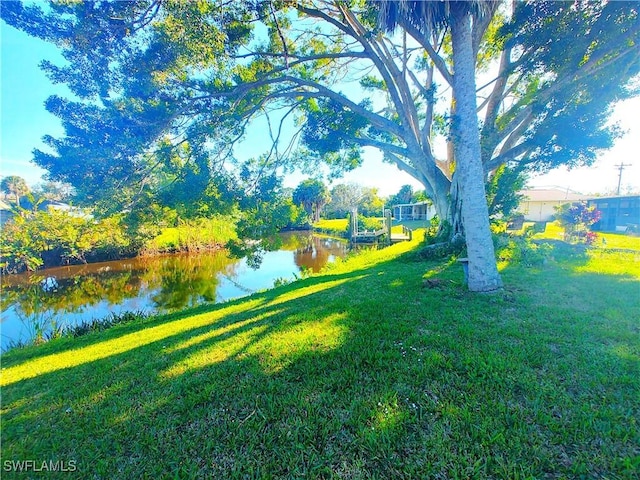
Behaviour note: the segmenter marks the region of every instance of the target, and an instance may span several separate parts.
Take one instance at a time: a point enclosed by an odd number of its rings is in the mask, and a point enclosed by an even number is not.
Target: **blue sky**
[[[0,176],[20,175],[32,186],[40,182],[43,171],[31,162],[33,148],[44,148],[41,138],[45,135],[60,136],[63,132],[59,120],[45,110],[44,101],[52,94],[65,94],[65,87],[58,85],[52,85],[37,65],[45,59],[58,63],[62,58],[55,46],[29,36],[0,21],[1,54],[0,59]],[[618,183],[618,170],[614,165],[622,163],[630,165],[623,170],[622,185],[623,192],[628,188],[640,191],[640,102],[640,97],[616,106],[611,121],[618,121],[627,133],[611,150],[602,153],[594,166],[570,170],[562,168],[545,175],[531,179],[530,186],[557,186],[585,193],[603,193],[613,191]],[[420,190],[420,184],[393,166],[382,162],[380,153],[368,149],[363,165],[335,183],[352,182],[379,188],[381,195],[389,195],[398,191],[403,184],[410,184]],[[295,187],[306,175],[295,174],[285,180],[287,186]]]

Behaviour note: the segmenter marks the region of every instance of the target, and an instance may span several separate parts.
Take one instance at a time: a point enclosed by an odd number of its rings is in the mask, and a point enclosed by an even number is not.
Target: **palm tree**
[[[299,205],[302,205],[313,223],[320,221],[320,213],[322,209],[331,199],[329,191],[321,181],[313,179],[307,179],[300,183],[293,193],[293,202]]]
[[[4,192],[11,195],[15,195],[15,202],[18,207],[20,207],[20,197],[30,191],[27,185],[25,180],[20,176],[10,175],[11,176],[4,177],[0,183],[0,189]]]
[[[497,2],[477,1],[452,1],[384,0],[379,3],[379,23],[384,29],[393,30],[397,26],[419,31],[428,39],[432,32],[450,28],[452,43],[453,72],[451,76],[455,110],[451,128],[461,204],[461,210],[468,252],[468,286],[471,291],[484,292],[495,291],[503,286],[497,268],[494,249],[489,226],[489,218],[485,188],[485,176],[482,164],[480,138],[476,109],[475,54],[479,40],[478,33],[485,30],[477,25],[486,25],[497,8]]]

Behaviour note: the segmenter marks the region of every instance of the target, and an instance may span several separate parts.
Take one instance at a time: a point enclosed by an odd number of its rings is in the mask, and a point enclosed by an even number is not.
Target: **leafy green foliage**
[[[486,190],[490,216],[494,218],[507,218],[512,215],[519,205],[523,197],[517,193],[525,187],[527,179],[521,168],[509,168],[506,164],[501,166],[492,174],[487,183]]]
[[[294,203],[303,207],[309,218],[310,222],[316,222],[320,220],[320,215],[323,208],[331,199],[330,193],[326,186],[321,180],[313,179],[307,179],[300,183],[293,192],[292,198]]]
[[[525,49],[513,70],[525,79],[517,90],[520,100],[498,120],[498,125],[504,125],[527,110],[535,114],[538,120],[529,127],[523,139],[529,150],[525,163],[530,163],[532,168],[544,170],[559,165],[588,165],[593,162],[598,150],[609,148],[620,132],[608,123],[609,107],[618,101],[638,94],[637,83],[632,80],[640,71],[640,58],[637,47],[639,40],[637,3],[631,2],[581,2],[577,4],[558,2],[519,2],[510,23],[505,24],[500,35],[509,49]],[[548,40],[560,38],[567,34],[573,39],[569,42]]]
[[[377,217],[368,217],[362,214],[358,213],[357,216],[357,226],[358,232],[368,231],[370,232],[379,230],[384,227],[384,219]],[[347,217],[347,237],[351,238],[355,232],[353,232],[352,212],[350,212]]]
[[[387,200],[387,204],[392,206],[399,204],[408,204],[414,202],[414,188],[410,185],[403,185],[398,192]]]
[[[359,213],[358,218],[358,230],[360,231],[365,230],[369,231],[381,229],[383,226],[383,221],[379,218],[367,217]]]
[[[509,236],[501,235],[498,240],[498,247],[496,253],[499,259],[506,262],[527,267],[539,267],[545,264],[549,259],[553,250],[552,245],[546,242],[535,241],[529,235],[517,236]]]
[[[362,162],[361,153],[359,147],[353,143],[353,138],[362,136],[369,124],[365,118],[333,100],[318,99],[306,104],[304,122],[302,130],[302,138],[309,152],[320,158],[337,172],[347,171],[360,166]],[[370,101],[364,101],[359,105],[365,109],[370,108]]]
[[[240,162],[232,163],[234,145],[249,138],[255,118],[267,116],[270,145],[265,145],[273,173],[286,162],[326,162],[336,174],[361,164],[363,147],[379,149],[389,160],[422,182],[442,219],[451,222],[455,234],[462,232],[459,206],[483,201],[459,202],[469,191],[481,193],[481,188],[458,188],[456,158],[437,161],[432,146],[439,135],[458,145],[459,137],[453,133],[451,89],[438,86],[434,77],[451,86],[454,80],[452,33],[461,15],[472,14],[473,58],[468,76],[499,63],[499,73],[477,94],[486,99],[481,131],[482,160],[485,172],[502,167],[542,170],[556,166],[590,164],[599,149],[608,147],[619,132],[608,124],[608,107],[637,93],[638,55],[637,5],[624,2],[515,2],[513,15],[498,13],[496,2],[290,2],[286,1],[232,2],[205,1],[53,2],[48,7],[7,1],[0,14],[7,23],[61,47],[68,64],[59,67],[45,61],[44,68],[52,81],[68,84],[76,99],[50,98],[46,107],[63,121],[64,138],[45,138],[51,149],[35,153],[35,162],[47,169],[52,179],[72,183],[81,201],[100,202],[100,210],[109,213],[157,204],[175,209],[183,216],[234,210],[243,194]],[[502,176],[505,185],[494,188],[496,209],[505,209],[506,181],[517,177]],[[247,233],[266,230],[256,209],[246,215],[259,223]],[[397,26],[405,30],[396,36],[385,31]],[[477,187],[484,177],[477,168],[474,181]],[[475,139],[476,124],[464,128]]]
[[[3,6],[2,19],[33,35],[61,46],[68,64],[59,68],[46,61],[43,68],[54,82],[67,84],[76,97],[72,100],[52,97],[46,102],[47,109],[61,119],[67,135],[61,139],[44,137],[52,152],[35,151],[35,162],[49,171],[50,179],[68,182],[74,186],[80,200],[90,204],[102,202],[104,211],[113,212],[162,192],[162,197],[156,200],[177,208],[170,200],[183,203],[204,195],[211,183],[210,172],[220,171],[221,165],[205,144],[212,139],[224,145],[226,124],[203,114],[213,106],[204,99],[194,100],[194,92],[174,88],[177,82],[190,81],[193,86],[206,82],[201,75],[189,78],[194,69],[214,69],[222,76],[228,55],[249,38],[252,28],[242,21],[248,11],[240,2],[231,2],[223,7],[215,2],[187,2],[105,1],[101,2],[53,2],[44,9],[39,5],[24,5],[16,1]],[[185,130],[185,110],[195,111],[196,102],[203,109],[198,122],[189,122]],[[173,198],[179,193],[183,198]]]
[[[72,263],[86,263],[91,257],[106,258],[115,258],[126,252],[130,245],[123,226],[121,217],[112,217],[100,220],[96,220],[85,214],[77,214],[52,209],[45,211],[39,210],[33,213],[23,212],[4,225],[0,235],[1,268],[6,272],[33,271],[44,265],[56,265]]]
[[[28,185],[27,185],[25,180],[19,176],[12,175],[1,178],[3,179],[0,182],[0,190],[5,193],[12,196],[12,200],[14,200],[16,205],[20,207],[20,197],[28,193],[29,191]]]
[[[176,226],[163,228],[160,234],[147,242],[142,249],[141,254],[151,254],[188,251],[193,252],[222,248],[229,242],[237,239],[235,220],[233,216],[221,216],[217,215],[210,218],[201,218],[181,220],[176,220]]]
[[[18,216],[11,221],[6,223],[0,231],[0,255],[3,272],[18,272],[24,270],[33,271],[40,267],[44,264],[41,254],[47,246],[41,238],[33,237],[32,233],[28,227],[28,222],[24,217]]]
[[[425,231],[424,242],[424,246],[417,252],[417,256],[421,259],[426,260],[437,260],[449,257],[456,257],[463,256],[466,245],[463,237],[458,235],[453,237],[451,236],[452,227],[446,220],[442,223],[437,216],[431,219],[428,226]]]

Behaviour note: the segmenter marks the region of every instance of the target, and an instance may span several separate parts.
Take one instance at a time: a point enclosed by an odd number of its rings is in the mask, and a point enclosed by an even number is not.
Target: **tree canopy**
[[[293,202],[303,207],[312,222],[316,222],[320,220],[320,214],[323,208],[331,199],[330,193],[322,181],[315,179],[308,179],[301,182],[293,192]]]
[[[136,192],[157,183],[159,188],[188,178],[192,186],[196,177],[216,169],[256,116],[268,114],[275,120],[297,115],[299,145],[307,155],[319,156],[335,167],[349,168],[361,162],[361,147],[379,148],[391,161],[423,182],[432,199],[438,198],[439,183],[448,184],[454,169],[454,158],[437,156],[433,146],[439,136],[447,138],[447,120],[450,110],[451,59],[447,28],[440,32],[398,20],[402,33],[386,34],[378,28],[376,5],[381,3],[317,1],[295,2],[216,2],[102,1],[98,2],[54,2],[46,8],[9,1],[3,5],[2,16],[9,24],[60,46],[69,64],[60,67],[44,61],[43,67],[53,81],[67,83],[77,99],[50,98],[46,107],[62,119],[67,133],[62,139],[46,138],[55,153],[36,152],[36,162],[48,169],[52,178],[66,180],[76,186],[100,185],[103,191],[128,186]],[[638,6],[633,2],[518,2],[513,13],[506,6],[473,27],[477,64],[488,80],[478,89],[482,126],[483,165],[488,172],[509,161],[540,168],[566,163],[574,165],[592,162],[596,149],[610,146],[613,130],[604,126],[610,104],[637,93],[637,84],[628,83],[638,72]],[[284,124],[270,123],[272,139],[280,139],[269,153],[284,155]]]
[[[14,175],[10,175],[2,178],[0,182],[0,189],[5,193],[12,196],[17,206],[20,206],[20,197],[28,193],[29,192],[29,188],[26,182],[22,177]]]
[[[343,183],[335,185],[331,190],[330,195],[330,200],[325,209],[326,215],[330,218],[345,218],[356,209],[365,216],[380,216],[383,214],[384,200],[379,197],[377,188],[371,187],[367,187],[354,183]]]

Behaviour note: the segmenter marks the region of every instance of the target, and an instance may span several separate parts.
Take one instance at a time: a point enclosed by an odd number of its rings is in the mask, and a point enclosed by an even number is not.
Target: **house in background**
[[[601,219],[590,228],[595,231],[608,231],[612,232],[617,231],[622,232],[631,231],[640,232],[640,195],[632,196],[619,196],[592,198],[588,199],[588,206],[595,206],[601,213]]]
[[[524,196],[516,211],[524,216],[525,221],[541,222],[552,221],[556,213],[555,208],[564,204],[587,200],[589,197],[566,189],[558,189],[552,188],[550,189],[538,189],[524,190],[517,193]]]
[[[426,201],[395,205],[391,207],[393,217],[396,221],[417,220],[421,220],[430,221],[436,214],[435,206]]]
[[[63,202],[52,200],[45,200],[37,205],[37,210],[42,211],[54,210],[68,213],[70,215],[81,218],[93,218],[92,215],[86,213],[80,209],[69,205]],[[0,225],[4,225],[8,221],[15,217],[16,213],[19,209],[14,205],[0,199]],[[34,205],[27,197],[21,198],[20,209],[30,212],[34,212]]]

